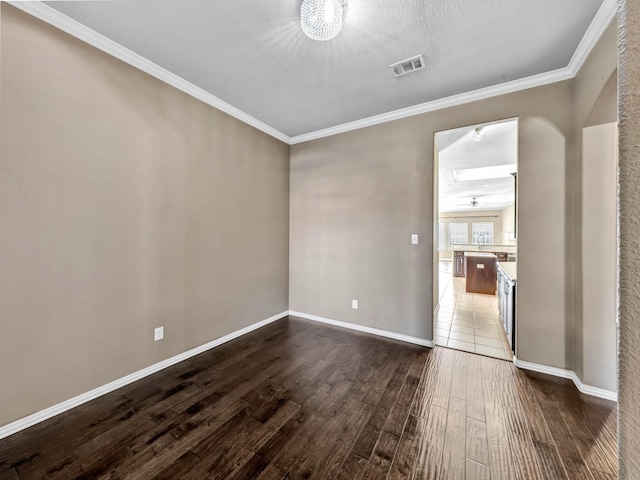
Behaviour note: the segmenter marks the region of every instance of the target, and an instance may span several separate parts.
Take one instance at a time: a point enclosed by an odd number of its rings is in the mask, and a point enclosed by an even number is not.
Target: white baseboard
[[[523,369],[546,374],[558,377],[572,380],[579,391],[585,394],[617,402],[617,392],[604,389],[584,384],[578,376],[575,371],[562,369],[524,361],[517,359],[514,355],[513,362],[516,367]]]
[[[287,316],[289,312],[285,311],[261,321],[197,347],[113,381],[107,384],[20,419],[0,427],[0,439],[4,438],[87,402],[97,398],[150,375],[168,367],[176,364],[213,348]]]
[[[617,392],[604,389],[584,384],[575,372],[572,372],[573,374],[572,380],[580,392],[589,395],[613,401],[617,402],[618,395]]]
[[[300,312],[293,311],[289,311],[289,315],[298,317],[313,321],[319,322],[348,329],[388,338],[427,347],[433,347],[433,341],[428,340],[380,329],[336,320]]]
[[[428,340],[375,328],[359,325],[295,311],[286,311],[266,319],[160,362],[133,373],[102,386],[0,427],[0,439],[4,438],[113,391],[220,345],[289,315],[295,316],[309,320],[388,338],[427,347],[433,347],[433,342]],[[572,380],[580,392],[590,395],[610,400],[617,401],[617,393],[615,392],[583,384],[577,374],[573,371],[522,361],[514,357],[513,363],[520,368]]]

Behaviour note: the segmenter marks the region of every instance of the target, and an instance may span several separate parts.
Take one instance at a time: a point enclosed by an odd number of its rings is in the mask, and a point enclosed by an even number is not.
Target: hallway
[[[465,279],[453,277],[451,269],[451,262],[441,262],[439,264],[440,307],[435,318],[435,344],[441,346],[506,360],[512,360],[513,355],[499,317],[497,305],[497,296],[469,293],[465,293]]]

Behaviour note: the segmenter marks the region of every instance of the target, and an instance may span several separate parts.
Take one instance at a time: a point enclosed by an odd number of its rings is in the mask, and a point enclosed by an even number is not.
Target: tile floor
[[[465,293],[465,279],[453,277],[451,269],[451,262],[440,262],[440,307],[435,320],[435,341],[437,345],[507,360],[511,360],[513,355],[499,317],[497,303],[497,296],[482,294]]]

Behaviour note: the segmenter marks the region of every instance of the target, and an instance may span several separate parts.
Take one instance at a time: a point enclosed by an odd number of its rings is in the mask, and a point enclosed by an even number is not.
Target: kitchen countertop
[[[498,258],[495,254],[487,252],[473,252],[465,251],[464,256],[467,257],[481,257]]]
[[[493,252],[516,253],[516,246],[512,245],[483,245],[461,244],[451,246],[453,251],[467,251],[482,252],[484,251]]]
[[[518,281],[517,280],[517,270],[516,263],[518,262],[498,262],[498,267],[502,269],[505,274],[514,282]]]

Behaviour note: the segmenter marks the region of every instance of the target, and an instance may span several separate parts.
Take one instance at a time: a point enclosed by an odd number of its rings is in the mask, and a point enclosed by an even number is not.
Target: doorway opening
[[[434,213],[436,237],[434,243],[434,343],[441,346],[512,361],[515,350],[517,263],[517,182],[518,158],[518,118],[468,126],[434,133]]]

